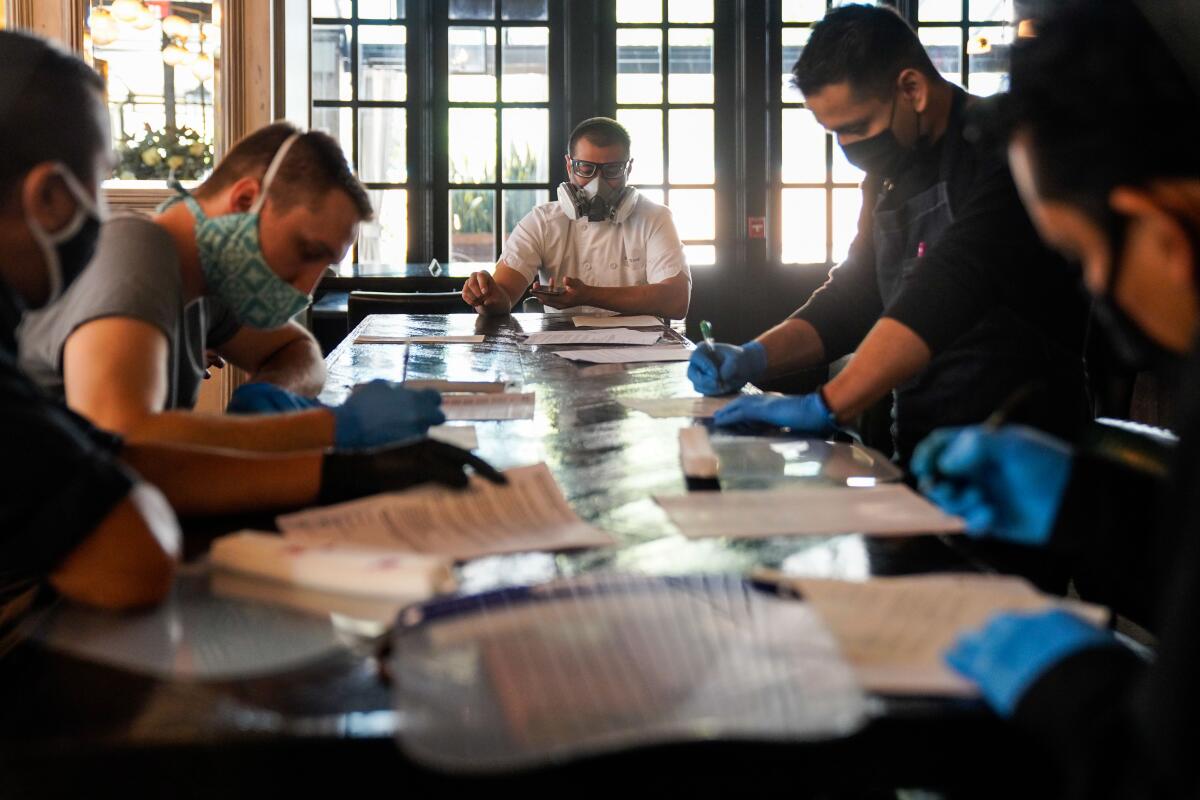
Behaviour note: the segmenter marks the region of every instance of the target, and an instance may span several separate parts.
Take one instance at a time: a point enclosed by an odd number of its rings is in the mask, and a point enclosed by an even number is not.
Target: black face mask
[[[849,163],[870,175],[882,177],[892,177],[910,151],[901,145],[892,131],[896,108],[896,101],[894,97],[892,114],[887,128],[875,136],[842,146],[845,157]]]
[[[1102,294],[1094,298],[1092,311],[1095,318],[1106,333],[1115,355],[1124,366],[1135,371],[1158,370],[1172,365],[1179,360],[1176,355],[1153,340],[1120,306],[1114,295],[1122,267],[1128,227],[1127,219],[1120,216],[1110,228],[1111,267],[1108,281]]]

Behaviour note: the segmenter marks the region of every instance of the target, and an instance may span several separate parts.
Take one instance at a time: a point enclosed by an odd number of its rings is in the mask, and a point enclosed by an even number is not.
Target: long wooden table
[[[192,526],[190,556],[170,603],[156,612],[126,619],[89,615],[76,609],[57,609],[44,624],[59,635],[98,641],[123,658],[134,652],[157,669],[156,677],[33,642],[0,663],[0,776],[77,791],[130,775],[199,793],[219,787],[220,796],[311,789],[334,774],[409,789],[480,781],[430,772],[406,761],[392,741],[397,726],[377,650],[321,617],[250,600],[219,597],[201,555],[211,535],[245,525],[245,519]],[[579,515],[614,534],[620,545],[612,550],[566,554],[533,553],[484,559],[461,568],[462,587],[469,591],[606,569],[652,574],[741,573],[758,564],[810,575],[847,577],[985,568],[965,546],[933,537],[877,540],[859,536],[755,541],[689,541],[675,532],[651,496],[686,490],[678,459],[677,430],[691,420],[652,418],[619,405],[620,397],[668,397],[690,392],[685,363],[646,364],[624,368],[583,366],[553,355],[554,347],[525,347],[518,333],[574,327],[563,315],[518,315],[494,320],[467,315],[370,317],[328,357],[329,378],[322,399],[338,403],[356,384],[372,379],[503,380],[538,397],[534,420],[477,423],[481,455],[499,467],[545,461]],[[979,704],[961,701],[879,698],[872,723],[854,737],[796,745],[723,742],[645,748],[492,780],[528,788],[663,786],[675,789],[779,785],[793,794],[906,786],[977,786],[980,774],[999,792],[1014,775],[995,775],[992,759],[1031,758]],[[361,335],[485,334],[483,344],[411,344],[406,360],[403,346],[354,343]],[[197,678],[207,666],[242,662],[250,677]],[[801,479],[780,474],[767,483]]]

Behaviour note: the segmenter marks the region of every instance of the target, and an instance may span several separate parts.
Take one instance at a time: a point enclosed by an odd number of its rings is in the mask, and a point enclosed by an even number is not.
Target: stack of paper
[[[474,421],[532,419],[534,415],[535,405],[535,392],[521,394],[511,393],[489,394],[445,394],[442,399],[442,408],[447,420],[455,421],[470,420]]]
[[[682,347],[674,346],[653,346],[637,348],[598,348],[586,350],[556,351],[555,355],[571,360],[609,364],[676,361],[688,361],[691,351]]]
[[[384,495],[278,517],[277,523],[288,540],[302,544],[351,544],[444,556],[462,560],[503,553],[562,550],[612,545],[610,535],[584,522],[573,512],[545,463],[504,471],[509,483],[499,486],[474,476],[469,489],[461,492],[437,486]]]
[[[324,545],[307,545],[287,541],[275,534],[242,531],[216,539],[212,546],[210,559],[215,566],[316,590],[353,594],[418,599],[454,589],[450,559],[431,555],[403,554],[387,551]]]
[[[888,484],[868,488],[808,487],[692,493],[684,496],[656,496],[655,500],[668,514],[684,535],[693,538],[713,537],[752,538],[797,535],[823,536],[856,533],[880,536],[962,532],[964,524],[960,518],[949,516],[903,484]]]
[[[563,331],[547,331],[531,333],[525,339],[525,344],[532,345],[582,344],[609,345],[654,345],[661,337],[660,331],[638,331],[626,328],[616,328],[612,329]]]
[[[942,656],[962,634],[978,629],[995,614],[1004,611],[1038,611],[1061,605],[1101,625],[1107,618],[1106,609],[1063,601],[1040,593],[1023,579],[1009,576],[958,574],[874,578],[865,582],[786,577],[765,571],[755,576],[789,588],[818,610],[865,689],[890,694],[975,695],[975,686],[948,668]]]
[[[621,316],[596,316],[578,315],[572,317],[574,324],[578,327],[599,327],[608,328],[631,327],[664,327],[661,319],[655,316],[649,315]]]

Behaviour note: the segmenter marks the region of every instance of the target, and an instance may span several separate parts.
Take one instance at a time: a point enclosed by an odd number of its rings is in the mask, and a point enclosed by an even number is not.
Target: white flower
[[[178,155],[173,155],[168,158],[166,162],[171,169],[177,169],[185,163],[185,157]]]
[[[145,165],[153,167],[159,164],[162,160],[160,155],[155,149],[149,149],[141,152],[141,159]]]
[[[189,148],[189,153],[193,156],[199,157],[205,153],[206,147],[204,143],[199,141],[192,144]]]

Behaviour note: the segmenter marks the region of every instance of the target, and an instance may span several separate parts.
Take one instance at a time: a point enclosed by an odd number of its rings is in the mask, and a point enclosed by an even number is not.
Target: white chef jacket
[[[558,201],[538,205],[520,221],[505,243],[501,261],[531,281],[546,283],[552,278],[561,286],[565,277],[574,277],[591,286],[606,287],[648,285],[681,274],[686,276],[690,298],[691,275],[670,209],[639,195],[634,209],[623,222],[593,222],[586,219],[569,220]],[[573,313],[590,309],[567,309]]]

